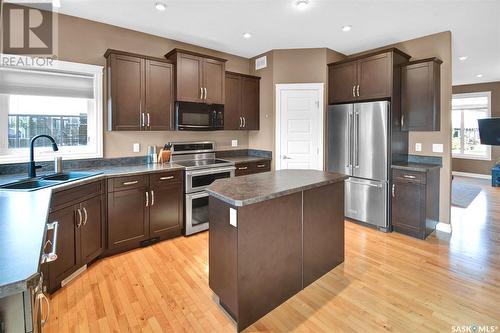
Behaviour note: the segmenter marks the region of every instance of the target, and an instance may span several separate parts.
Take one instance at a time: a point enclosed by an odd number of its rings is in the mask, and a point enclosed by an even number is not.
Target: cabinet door
[[[223,62],[207,58],[203,60],[203,75],[204,101],[209,104],[224,104],[225,86],[224,88],[225,78],[225,66],[224,62]]]
[[[83,221],[80,231],[82,265],[90,262],[102,253],[105,247],[103,212],[102,196],[97,196],[81,204],[81,208],[83,215]]]
[[[182,182],[172,182],[169,180],[160,180],[151,185],[151,194],[152,200],[150,208],[150,237],[172,236],[175,234],[180,234],[183,226],[183,191]]]
[[[259,128],[260,111],[259,104],[259,85],[260,83],[258,79],[243,77],[242,79],[242,83],[241,114],[243,118],[243,129],[248,130],[258,130]]]
[[[172,130],[173,97],[173,65],[171,64],[157,61],[146,60],[145,64],[146,72],[146,111],[147,126],[149,130]]]
[[[108,74],[110,77],[110,89],[108,92],[111,98],[110,112],[111,112],[110,126],[112,130],[130,130],[137,131],[143,129],[142,124],[142,119],[144,111],[145,92],[144,81],[144,60],[136,57],[112,54],[110,57],[110,65],[108,68]]]
[[[355,87],[357,83],[357,62],[354,61],[337,65],[333,65],[329,66],[329,104],[344,102],[348,102],[352,101],[356,99],[355,94]]]
[[[359,86],[356,90],[357,98],[362,100],[389,97],[391,96],[392,78],[392,68],[391,53],[383,53],[359,60],[358,63],[358,78],[357,83]]]
[[[420,237],[424,226],[425,229],[425,210],[421,207],[425,207],[425,185],[407,182],[395,182],[392,191],[392,223],[395,230],[407,234],[418,237]]]
[[[242,82],[241,77],[236,75],[230,74],[226,74],[225,79],[225,92],[224,115],[224,130],[236,130],[242,128],[241,108]]]
[[[177,92],[176,93],[177,101],[192,102],[203,102],[202,85],[202,78],[203,58],[196,56],[185,54],[179,54],[177,59],[176,70],[177,71],[176,76],[177,84],[176,88]]]
[[[49,216],[49,223],[57,221],[59,224],[57,237],[56,252],[58,256],[56,260],[47,264],[48,268],[49,291],[51,292],[59,288],[61,281],[66,278],[74,272],[81,266],[80,237],[78,226],[83,219],[83,214],[80,221],[80,216],[77,212],[77,207],[71,206],[60,210],[52,212]],[[44,252],[51,252],[48,248]]]
[[[148,215],[149,209],[146,205],[150,198],[146,198],[146,192],[149,197],[149,193],[145,187],[142,187],[108,193],[108,248],[112,249],[120,247],[131,247],[148,238],[149,225],[148,221],[149,217]]]

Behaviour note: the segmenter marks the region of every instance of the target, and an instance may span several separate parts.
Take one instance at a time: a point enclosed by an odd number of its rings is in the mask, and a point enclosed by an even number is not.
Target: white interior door
[[[276,163],[276,169],[312,169],[323,170],[323,84],[281,84],[277,86],[277,105],[276,154],[277,158]]]

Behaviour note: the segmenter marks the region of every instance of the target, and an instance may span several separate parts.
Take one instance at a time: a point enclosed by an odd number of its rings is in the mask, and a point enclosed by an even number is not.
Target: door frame
[[[275,84],[276,88],[275,92],[276,96],[275,129],[275,160],[276,158],[275,166],[275,170],[280,170],[281,156],[281,148],[280,144],[281,134],[281,92],[285,90],[317,90],[319,93],[319,106],[318,108],[320,112],[319,116],[318,147],[319,151],[318,160],[319,167],[324,171],[324,112],[325,114],[324,105],[324,91],[325,83],[294,83],[292,84]]]

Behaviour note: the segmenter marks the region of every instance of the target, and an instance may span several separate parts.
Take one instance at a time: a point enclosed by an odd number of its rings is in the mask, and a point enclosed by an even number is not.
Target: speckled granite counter
[[[100,168],[71,170],[76,171],[94,172],[99,174],[86,178],[63,183],[55,186],[28,192],[24,191],[0,190],[0,298],[26,290],[30,281],[39,273],[41,251],[45,236],[45,227],[50,206],[51,193],[56,192],[102,179],[114,177],[179,170],[183,170],[183,167],[175,164],[154,164],[152,165],[108,166]],[[0,175],[0,184],[10,183],[27,177],[26,174]]]
[[[441,168],[441,165],[433,164],[422,163],[408,162],[396,162],[390,166],[394,169],[398,169],[403,170],[421,172],[426,172],[429,170],[436,168]]]
[[[208,187],[207,192],[211,195],[233,206],[243,206],[267,200],[321,186],[342,181],[348,178],[346,175],[338,173],[330,173],[322,171],[312,170],[281,170],[271,172],[217,180]]]

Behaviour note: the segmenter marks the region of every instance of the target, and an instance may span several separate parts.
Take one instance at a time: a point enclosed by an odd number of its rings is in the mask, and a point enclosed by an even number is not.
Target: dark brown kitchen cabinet
[[[240,163],[236,163],[235,176],[241,176],[251,174],[259,173],[263,172],[267,172],[271,170],[271,160],[260,160],[262,161],[246,162]]]
[[[108,131],[134,131],[167,130],[172,129],[173,103],[174,68],[172,63],[166,59],[156,58],[120,51],[108,49],[105,54],[107,67],[107,89]]]
[[[224,108],[224,129],[229,130],[234,130],[238,129],[247,130],[259,130],[260,108],[260,77],[230,72],[226,72],[226,100]]]
[[[428,235],[434,231],[439,219],[439,168],[433,168],[426,171],[410,171],[395,169],[393,171],[393,180],[391,192],[392,198],[392,224],[394,231],[418,238],[425,239]]]
[[[49,292],[53,292],[60,287],[62,281],[79,269],[101,255],[105,247],[104,229],[105,223],[104,205],[102,193],[103,183],[99,181],[54,193],[51,205],[51,211],[48,218],[48,223],[58,222],[56,252],[58,256],[55,261],[44,263],[42,269]],[[47,242],[44,247],[44,253],[49,252],[53,244]],[[53,239],[52,234],[46,239]]]
[[[401,118],[401,124],[402,130],[409,131],[440,131],[440,67],[442,60],[435,58],[428,58],[407,63],[401,67],[401,109],[402,113]]]
[[[108,179],[108,255],[132,249],[146,243],[173,237],[180,235],[183,227],[183,183],[181,170],[147,175],[119,177]]]
[[[328,88],[329,104],[354,102],[359,101],[391,98],[399,88],[399,73],[398,66],[403,63],[407,62],[410,56],[397,49],[392,48],[358,56],[347,58],[338,62],[329,64],[329,83]]]
[[[164,56],[174,62],[176,67],[175,82],[175,101],[192,102],[212,104],[224,104],[225,100],[225,59],[210,56],[180,49],[174,49]]]

